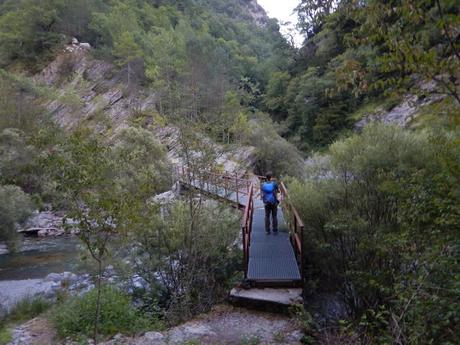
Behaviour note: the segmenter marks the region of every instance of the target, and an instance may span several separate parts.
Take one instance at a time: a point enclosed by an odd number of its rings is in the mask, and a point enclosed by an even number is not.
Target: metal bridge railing
[[[236,202],[239,208],[244,209],[243,217],[241,225],[242,233],[244,277],[247,277],[253,220],[254,210],[254,199],[256,187],[251,179],[251,175],[246,174],[242,175],[235,173],[191,169],[178,165],[175,169],[177,180],[201,191],[225,199]],[[304,225],[299,215],[290,198],[286,187],[283,182],[279,182],[279,187],[282,198],[281,207],[283,208],[285,220],[290,230],[291,240],[299,266],[302,279],[304,279],[304,251],[303,247],[304,239]],[[261,176],[257,176],[261,182],[265,179]],[[231,200],[227,197],[232,195]]]
[[[248,195],[251,184],[250,180],[246,178],[246,175],[238,175],[238,173],[222,172],[218,172],[207,170],[192,169],[179,165],[175,167],[176,178],[187,185],[221,198],[226,198],[237,203],[240,208],[245,207],[249,199]]]
[[[304,225],[299,215],[290,198],[286,187],[282,181],[279,184],[280,191],[284,201],[280,204],[284,212],[285,220],[291,232],[291,241],[293,245],[298,263],[300,267],[300,272],[303,281],[304,275],[304,271],[303,267],[304,261],[304,251],[303,247],[304,239]]]
[[[251,184],[249,188],[248,197],[248,201],[245,208],[242,221],[242,232],[243,254],[244,277],[247,278],[248,267],[249,261],[249,251],[253,220],[254,208],[254,186]]]

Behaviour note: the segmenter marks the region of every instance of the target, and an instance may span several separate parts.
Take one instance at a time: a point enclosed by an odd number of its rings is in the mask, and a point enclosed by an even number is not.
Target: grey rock
[[[156,203],[163,205],[171,204],[176,198],[177,197],[176,193],[172,190],[156,195],[157,196],[153,197],[153,201]]]
[[[64,272],[62,275],[63,280],[65,280],[70,283],[73,283],[77,281],[78,280],[78,276],[76,274],[69,272]]]
[[[122,334],[119,333],[115,335],[115,337],[114,335],[112,339],[115,340],[119,340],[123,337]]]
[[[2,243],[0,243],[0,255],[7,254],[9,253],[9,251],[6,244]]]
[[[61,286],[61,282],[52,282],[51,288],[54,290],[59,289]]]
[[[162,345],[169,344],[169,342],[167,343],[164,335],[158,332],[147,332],[141,337],[137,339],[134,343],[136,345]]]
[[[132,287],[136,289],[147,289],[149,286],[149,284],[141,277],[137,275],[135,275],[131,278],[132,282]]]
[[[52,273],[48,274],[44,280],[44,281],[49,282],[60,282],[62,280],[62,276],[60,274],[56,273]]]
[[[28,296],[34,296],[40,294],[47,294],[51,289],[51,282],[45,282],[40,279],[29,279],[27,280],[0,281],[0,303],[3,309],[7,310],[17,302],[22,299]]]
[[[144,334],[144,338],[150,340],[154,341],[155,340],[163,340],[165,338],[163,334],[159,332],[148,332]]]
[[[407,95],[401,103],[390,110],[386,111],[378,107],[373,113],[369,114],[355,124],[356,129],[360,129],[370,122],[380,122],[388,124],[392,123],[402,127],[407,126],[419,113],[422,107],[436,102],[442,99],[445,96],[437,94],[439,95],[431,95],[425,98],[420,98],[416,95]],[[432,87],[428,83],[427,88]]]
[[[18,229],[18,232],[27,233],[37,233],[38,237],[59,236],[65,234],[64,221],[68,222],[63,212],[45,211],[41,212],[35,211],[33,215],[28,219],[26,223],[23,227]]]

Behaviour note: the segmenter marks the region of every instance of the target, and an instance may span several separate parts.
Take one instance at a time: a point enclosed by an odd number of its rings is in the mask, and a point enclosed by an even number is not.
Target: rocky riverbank
[[[5,281],[0,281],[0,314],[5,313],[19,301],[27,297],[43,297],[52,301],[54,301],[59,293],[59,292],[64,290],[69,293],[74,294],[84,293],[95,287],[89,274],[76,275],[76,274],[69,272],[64,272],[62,273],[51,273],[44,279],[9,280]]]
[[[50,210],[46,211],[39,211],[37,210],[18,231],[20,233],[37,235],[38,237],[61,236],[67,233],[74,234],[78,233],[77,225],[76,222],[66,217],[65,211],[54,211]]]

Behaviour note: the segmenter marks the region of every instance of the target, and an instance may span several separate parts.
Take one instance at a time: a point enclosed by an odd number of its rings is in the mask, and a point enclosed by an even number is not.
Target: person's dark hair
[[[272,178],[272,173],[271,172],[267,172],[266,175],[266,179],[269,180]]]

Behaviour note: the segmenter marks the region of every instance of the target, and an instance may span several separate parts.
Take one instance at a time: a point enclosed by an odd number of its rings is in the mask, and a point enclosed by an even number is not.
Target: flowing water
[[[69,235],[43,238],[33,237],[24,237],[22,245],[17,253],[0,254],[0,281],[13,280],[36,279],[44,278],[50,273],[61,273],[65,271],[77,273],[78,269],[78,247],[81,243],[77,237]]]

